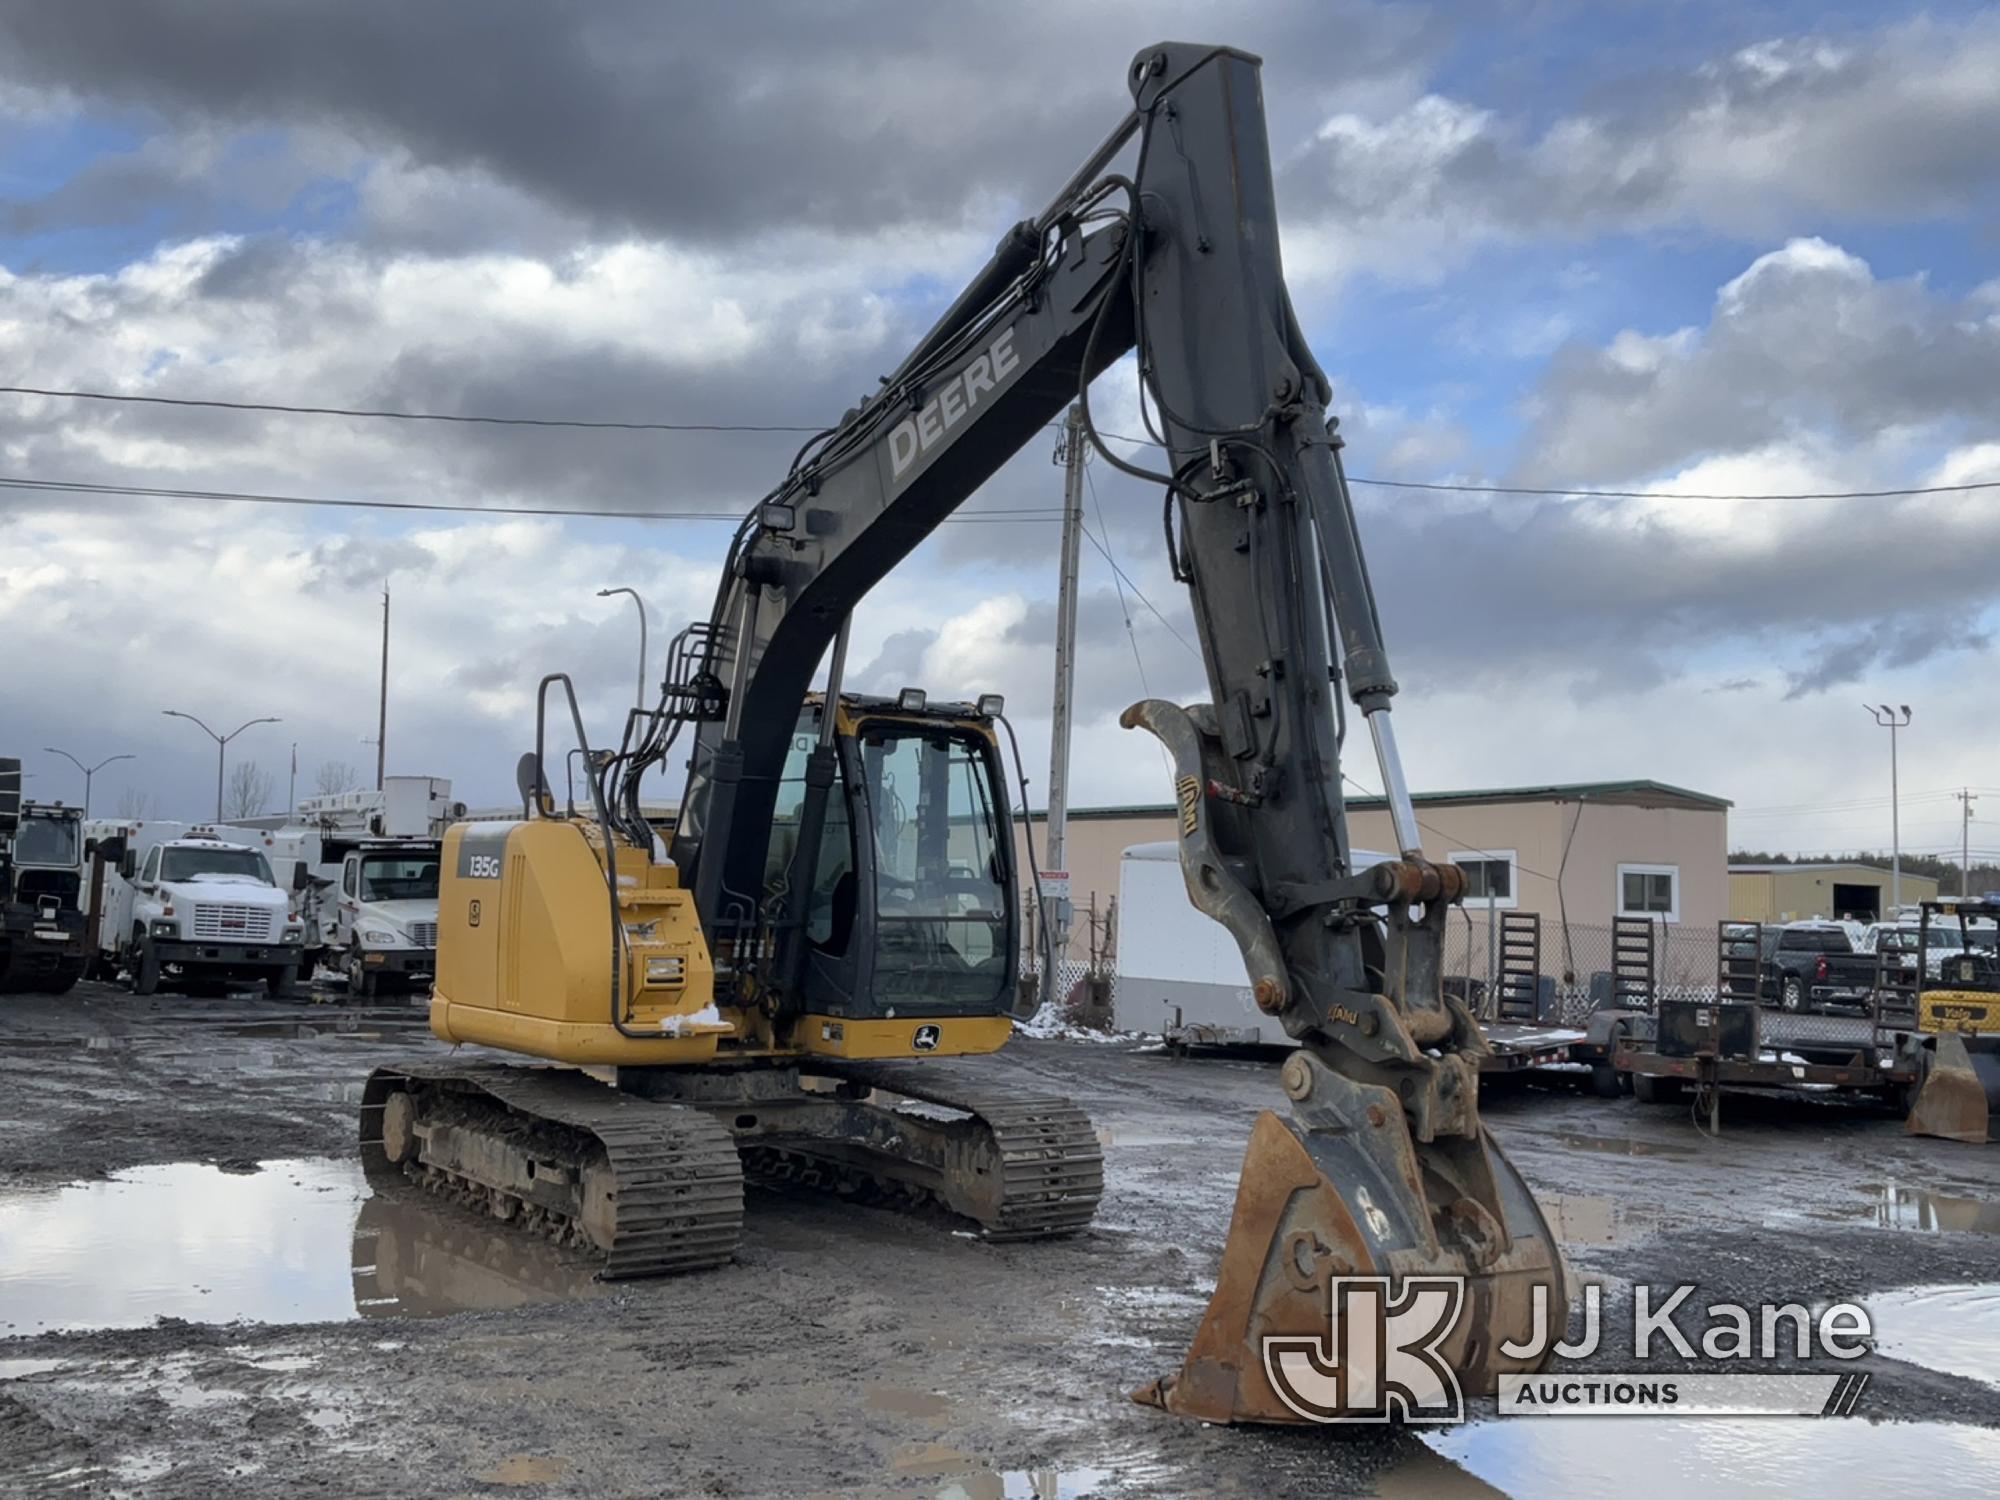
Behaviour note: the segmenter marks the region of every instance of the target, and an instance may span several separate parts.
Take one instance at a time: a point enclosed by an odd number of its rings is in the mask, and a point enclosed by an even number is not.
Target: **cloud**
[[[404,184],[377,183],[371,209],[408,239],[448,240],[453,211],[476,199],[475,228],[517,214],[506,200],[515,193],[594,238],[642,235],[710,245],[792,227],[867,234],[892,226],[977,224],[990,240],[994,202],[1035,210],[1128,106],[1124,69],[1140,45],[1168,36],[1206,33],[1214,15],[1195,3],[1074,7],[1041,0],[1005,7],[829,6],[802,0],[662,7],[626,0],[573,9],[520,0],[412,8],[386,0],[354,0],[336,7],[271,7],[248,0],[165,0],[106,25],[66,6],[14,5],[0,12],[0,68],[17,83],[64,91],[78,106],[152,110],[158,118],[247,133],[279,128],[301,138],[345,143],[436,189],[439,171],[468,186],[418,198]],[[1420,14],[1344,1],[1331,7],[1259,3],[1232,15],[1232,39],[1300,75],[1286,93],[1303,103],[1345,86],[1362,98],[1438,43],[1437,28]],[[1031,74],[995,67],[999,58],[1031,60]]]
[[[1827,430],[1856,433],[1983,424],[2000,400],[2000,314],[1980,297],[1957,299],[1936,295],[1920,277],[1881,281],[1860,257],[1820,239],[1808,237],[1760,256],[1718,291],[1707,327],[1654,335],[1627,330],[1601,348],[1573,344],[1556,353],[1533,396],[1516,479],[1529,484],[1613,483],[1709,454],[1766,445],[1776,436]],[[1869,488],[1860,481],[1832,488]]]
[[[1918,20],[1847,38],[1808,34],[1760,41],[1687,71],[1641,70],[1619,90],[1620,103],[1560,115],[1537,131],[1516,117],[1450,95],[1428,92],[1383,115],[1345,107],[1323,119],[1311,143],[1286,161],[1282,191],[1296,221],[1288,233],[1287,260],[1320,276],[1364,269],[1395,280],[1435,279],[1465,263],[1482,245],[1571,240],[1689,226],[1756,242],[1829,221],[1874,223],[1961,216],[2000,186],[2000,159],[1987,146],[2000,135],[2000,95],[1990,84],[2000,65],[2000,22],[1982,15],[1962,23]]]

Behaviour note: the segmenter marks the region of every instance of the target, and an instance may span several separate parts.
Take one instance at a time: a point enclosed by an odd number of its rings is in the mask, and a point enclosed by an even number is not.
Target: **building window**
[[[1514,909],[1518,903],[1515,850],[1482,850],[1478,851],[1452,851],[1447,858],[1464,871],[1467,881],[1464,904],[1469,907],[1490,906],[1501,909]]]
[[[1671,922],[1679,921],[1679,871],[1677,866],[1641,864],[1619,864],[1618,869],[1618,915],[1630,917],[1652,917]]]

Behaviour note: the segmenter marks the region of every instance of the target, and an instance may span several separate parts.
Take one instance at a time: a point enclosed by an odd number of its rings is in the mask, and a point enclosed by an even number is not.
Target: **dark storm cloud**
[[[771,226],[864,227],[951,218],[996,192],[1035,209],[1127,106],[1123,69],[1138,47],[1168,35],[1206,36],[1219,22],[1206,6],[971,6],[786,3],[658,6],[632,0],[578,7],[517,0],[415,6],[383,0],[327,5],[178,0],[116,10],[18,0],[0,10],[0,67],[37,87],[242,129],[327,130],[413,162],[508,182],[581,221],[692,240],[724,239]],[[1273,93],[1306,104],[1347,78],[1393,69],[1429,43],[1422,16],[1360,6],[1289,3],[1232,13],[1221,37],[1305,74],[1300,86]]]

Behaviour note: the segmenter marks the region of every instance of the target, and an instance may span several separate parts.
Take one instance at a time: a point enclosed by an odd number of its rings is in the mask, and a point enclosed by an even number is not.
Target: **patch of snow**
[[[668,1015],[661,1018],[660,1030],[666,1036],[686,1036],[731,1031],[731,1026],[722,1019],[716,1006],[712,1003],[693,1013]]]
[[[1063,1019],[1056,1007],[1045,1005],[1027,1020],[1014,1020],[1015,1034],[1037,1039],[1057,1039],[1101,1044],[1124,1043],[1138,1039],[1142,1033],[1092,1029],[1076,1025]]]

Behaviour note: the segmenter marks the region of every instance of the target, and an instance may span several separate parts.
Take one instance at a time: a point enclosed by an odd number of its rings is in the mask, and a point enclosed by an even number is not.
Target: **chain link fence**
[[[1599,1009],[1614,1008],[1615,929],[1608,924],[1562,923],[1543,919],[1539,947],[1540,978],[1533,1017],[1539,1024],[1581,1026]],[[1443,965],[1448,988],[1466,998],[1481,1015],[1491,1014],[1486,998],[1494,994],[1501,976],[1501,914],[1467,906],[1453,913],[1446,930]],[[1678,999],[1714,999],[1717,991],[1715,934],[1711,928],[1661,922],[1652,925],[1655,996]]]

